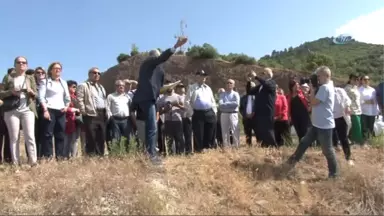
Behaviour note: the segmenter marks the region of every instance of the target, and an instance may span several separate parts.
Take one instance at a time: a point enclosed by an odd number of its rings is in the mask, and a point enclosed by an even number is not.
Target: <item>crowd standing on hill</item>
[[[28,58],[20,56],[15,58],[14,65],[3,79],[0,95],[1,102],[0,139],[1,161],[18,165],[20,161],[19,142],[22,128],[29,163],[34,167],[41,158],[54,159],[65,159],[77,157],[79,147],[84,155],[106,156],[105,150],[112,151],[113,143],[119,143],[125,138],[124,148],[129,151],[131,145],[143,146],[152,163],[161,164],[161,155],[173,154],[177,155],[197,153],[213,148],[240,147],[240,118],[242,121],[247,145],[252,147],[252,138],[254,135],[262,147],[278,147],[291,144],[292,140],[290,130],[292,125],[299,139],[299,144],[295,152],[284,165],[293,168],[309,147],[316,143],[321,146],[328,163],[330,177],[337,176],[338,171],[335,152],[340,142],[348,164],[353,165],[350,142],[365,146],[374,134],[374,124],[379,112],[383,113],[383,82],[375,89],[369,85],[369,76],[350,75],[346,88],[335,87],[332,81],[330,68],[323,66],[316,69],[318,83],[314,84],[306,79],[290,80],[287,94],[273,81],[273,72],[269,67],[257,74],[253,71],[247,74],[246,92],[242,97],[235,89],[235,80],[228,79],[224,88],[219,89],[216,97],[206,81],[209,75],[203,70],[196,71],[195,82],[187,87],[181,83],[164,80],[164,71],[162,64],[172,56],[176,49],[186,43],[187,38],[179,38],[174,46],[161,53],[157,50],[150,51],[148,58],[141,64],[138,80],[115,80],[115,92],[107,95],[104,88],[99,82],[101,73],[97,67],[89,68],[87,82],[78,84],[74,81],[61,79],[63,67],[60,62],[51,62],[46,72],[41,66],[33,70],[28,69]]]

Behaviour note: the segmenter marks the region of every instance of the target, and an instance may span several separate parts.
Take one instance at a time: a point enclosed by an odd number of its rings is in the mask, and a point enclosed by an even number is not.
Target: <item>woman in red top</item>
[[[68,87],[68,88],[71,100],[69,107],[66,113],[65,139],[65,155],[68,157],[76,157],[77,153],[78,144],[77,143],[80,133],[80,126],[76,125],[76,115],[78,115],[80,111],[77,107],[77,99],[75,94],[77,86],[77,82],[71,80],[67,81]]]
[[[299,83],[294,80],[290,80],[292,81],[289,81],[289,92],[286,97],[287,98],[288,110],[288,115],[290,122],[294,127],[299,140],[304,137],[311,123],[310,118],[310,108],[308,99],[301,89],[299,85]]]
[[[290,132],[290,125],[288,119],[288,107],[287,100],[282,89],[277,86],[276,91],[275,111],[274,120],[275,118],[274,126],[275,136],[276,142],[279,147],[284,145],[287,144],[291,144],[292,142]]]

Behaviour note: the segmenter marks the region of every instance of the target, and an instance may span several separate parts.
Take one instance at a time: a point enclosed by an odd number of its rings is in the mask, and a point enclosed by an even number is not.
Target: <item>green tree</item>
[[[117,62],[120,63],[127,60],[129,57],[129,55],[124,53],[123,53],[119,54],[119,56],[117,58]]]
[[[216,48],[215,48],[211,45],[207,43],[205,43],[201,46],[199,46],[195,45],[187,49],[186,55],[192,57],[192,58],[209,59],[215,59],[219,57],[220,56]]]
[[[332,69],[334,68],[335,64],[334,60],[329,56],[323,54],[319,54],[315,53],[315,54],[309,54],[306,60],[306,69],[310,71],[314,71],[317,67],[322,66],[327,66]]]
[[[131,56],[134,56],[140,54],[139,49],[136,44],[132,44],[131,49],[131,53],[130,51]]]

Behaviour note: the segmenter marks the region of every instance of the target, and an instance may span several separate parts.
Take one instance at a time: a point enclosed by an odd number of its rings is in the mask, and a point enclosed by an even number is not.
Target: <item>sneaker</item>
[[[353,160],[349,160],[347,161],[348,165],[352,166],[356,165],[355,164]]]
[[[162,161],[160,157],[156,156],[152,156],[154,157],[150,157],[150,160],[153,165],[158,166],[162,165]]]
[[[341,146],[339,145],[338,144],[335,148],[335,149],[337,152],[341,152],[342,150]]]

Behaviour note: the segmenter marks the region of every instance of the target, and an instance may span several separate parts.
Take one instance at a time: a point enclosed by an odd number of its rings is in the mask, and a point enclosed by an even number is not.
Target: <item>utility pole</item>
[[[175,38],[182,37],[186,37],[185,32],[186,27],[187,29],[187,25],[185,21],[184,20],[183,18],[180,22],[180,33],[177,35],[175,35]],[[184,53],[185,51],[185,47],[184,45],[180,47],[180,51]],[[191,44],[190,40],[188,40],[189,42],[189,44]]]

